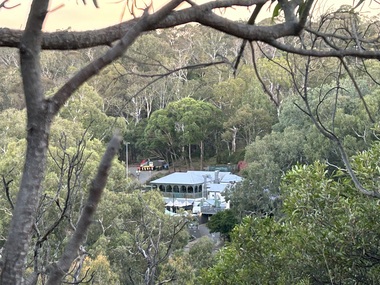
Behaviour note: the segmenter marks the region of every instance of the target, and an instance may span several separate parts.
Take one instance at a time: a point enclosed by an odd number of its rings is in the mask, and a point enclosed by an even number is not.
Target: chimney
[[[219,170],[217,170],[215,171],[214,184],[219,184],[220,183],[219,174]]]

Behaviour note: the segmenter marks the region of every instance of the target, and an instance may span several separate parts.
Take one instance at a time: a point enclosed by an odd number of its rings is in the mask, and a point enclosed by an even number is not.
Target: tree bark
[[[203,170],[204,154],[204,144],[203,139],[200,143],[200,168],[201,172]]]
[[[165,17],[145,27],[144,32],[160,29],[174,27],[188,23],[195,22],[208,26],[231,35],[252,41],[261,41],[265,42],[272,41],[279,38],[298,35],[303,27],[296,21],[295,17],[288,17],[284,23],[277,24],[269,26],[254,26],[236,22],[219,16],[212,12],[212,10],[226,8],[234,6],[241,6],[248,7],[253,5],[269,3],[271,0],[225,0],[223,1],[213,1],[200,5],[193,5],[192,7],[176,11],[169,11]],[[116,25],[102,29],[91,31],[77,32],[63,31],[51,33],[44,33],[42,44],[42,49],[67,50],[81,49],[103,45],[107,45],[111,46],[113,42],[121,39],[141,18],[135,18],[135,19]],[[18,47],[21,31],[2,28],[0,31],[0,46]],[[303,12],[308,15],[310,7]],[[286,3],[282,6],[290,5],[290,3]],[[308,1],[309,4],[314,1]]]
[[[21,183],[15,206],[7,240],[4,247],[4,252],[2,268],[0,279],[1,285],[16,285],[24,283],[24,272],[26,259],[33,230],[34,218],[38,204],[40,192],[39,193],[45,170],[46,158],[51,121],[47,103],[44,99],[43,90],[41,84],[40,65],[39,58],[40,54],[41,30],[48,6],[48,0],[33,1],[30,16],[20,43],[21,72],[23,79],[23,85],[27,109],[27,146],[26,155]]]

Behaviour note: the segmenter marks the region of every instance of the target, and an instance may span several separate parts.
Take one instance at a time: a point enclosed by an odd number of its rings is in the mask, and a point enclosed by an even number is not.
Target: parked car
[[[138,170],[141,171],[150,171],[154,170],[158,171],[161,170],[165,170],[169,168],[169,165],[165,160],[161,159],[152,159],[154,160],[149,159],[145,159],[141,161],[138,167]]]

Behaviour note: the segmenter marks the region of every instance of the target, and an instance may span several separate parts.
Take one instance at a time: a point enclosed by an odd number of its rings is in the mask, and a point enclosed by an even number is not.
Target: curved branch
[[[346,169],[346,170],[354,183],[355,187],[359,190],[359,192],[367,196],[375,198],[380,199],[380,193],[377,191],[373,190],[369,190],[363,187],[352,168],[350,161],[339,139],[338,138],[335,142],[335,143],[341,155],[341,157],[345,165]]]
[[[376,198],[380,199],[380,195],[379,191],[366,189],[360,182],[353,169],[352,168],[350,161],[346,152],[339,138],[332,132],[325,127],[319,118],[317,110],[317,119],[312,113],[311,108],[308,101],[304,100],[307,110],[306,114],[310,117],[316,127],[320,132],[320,133],[331,141],[336,145],[341,156],[341,158],[346,168],[347,172],[351,178],[357,190],[361,193],[367,196]]]
[[[280,103],[277,97],[277,99],[276,99],[274,94],[271,91],[266,85],[262,77],[261,76],[257,66],[255,54],[253,45],[250,43],[252,58],[252,62],[256,76],[259,81],[260,82],[265,93],[267,93],[270,99],[275,105],[277,109],[280,107]]]
[[[276,40],[262,41],[283,51],[295,54],[306,56],[319,57],[319,58],[326,57],[337,57],[335,58],[351,57],[349,56],[365,59],[376,59],[380,60],[380,51],[364,50],[347,49],[343,50],[332,50],[324,51],[312,49],[304,49],[284,44]]]
[[[268,0],[219,0],[200,5],[195,5],[189,8],[177,11],[168,10],[164,16],[158,21],[152,19],[151,24],[143,27],[142,32],[152,31],[158,29],[169,28],[187,23],[196,22],[210,27],[234,36],[249,40],[257,40],[264,41],[267,39],[274,39],[287,36],[297,35],[301,30],[300,26],[294,22],[287,22],[278,24],[271,26],[253,26],[232,21],[219,16],[212,12],[213,9],[224,8],[235,6],[243,6],[248,7],[259,4],[268,2]],[[62,31],[51,33],[44,33],[42,39],[42,49],[63,50],[71,50],[87,48],[102,45],[112,45],[113,42],[119,40],[137,24],[141,17],[126,22],[99,30],[79,32]],[[0,28],[0,46],[15,47],[19,46],[22,31],[5,28]],[[147,17],[153,17],[155,13]],[[174,0],[169,3],[175,3]]]
[[[341,158],[346,168],[346,170],[353,182],[357,190],[361,193],[367,196],[380,199],[380,194],[378,191],[366,189],[360,182],[352,168],[350,161],[344,148],[339,138],[333,133],[326,128],[319,119],[314,116],[311,112],[310,106],[309,106],[308,102],[304,101],[307,107],[307,115],[310,117],[314,124],[320,132],[323,135],[335,144],[340,152]]]
[[[366,102],[364,98],[364,96],[360,88],[359,87],[357,82],[355,78],[351,72],[347,64],[344,59],[341,58],[341,63],[342,63],[354,86],[359,96],[359,97],[363,104],[367,114],[369,118],[372,123],[375,123],[375,120],[374,120]]]
[[[320,105],[323,101],[323,99],[319,101],[315,116],[309,103],[308,94],[307,88],[303,88],[304,93],[302,95],[299,91],[299,95],[302,99],[305,105],[306,110],[296,104],[297,107],[311,119],[313,123],[320,133],[336,145],[340,154],[342,160],[346,168],[347,172],[351,178],[357,190],[361,193],[367,196],[376,198],[380,199],[380,192],[376,190],[368,190],[361,184],[352,167],[349,159],[339,138],[331,131],[324,125],[320,119],[318,109]],[[305,67],[306,69],[304,81],[304,86],[308,86],[308,71],[311,58],[312,57],[308,57],[306,66]],[[291,75],[294,84],[296,83],[293,71]],[[314,48],[315,40],[310,47]],[[337,89],[341,88],[338,83]],[[340,63],[344,64],[343,59]],[[328,92],[332,91],[331,88]],[[339,81],[339,75],[338,78]]]
[[[12,181],[13,183],[13,179],[8,181],[7,182],[4,175],[2,175],[3,184],[7,199],[10,205],[12,210],[14,209],[14,205],[10,196],[10,192],[9,185]]]
[[[16,4],[12,6],[7,6],[6,3],[10,0],[3,0],[2,4],[1,2],[0,5],[0,9],[2,8],[10,10],[8,9],[12,9],[17,7],[21,5],[21,3]]]

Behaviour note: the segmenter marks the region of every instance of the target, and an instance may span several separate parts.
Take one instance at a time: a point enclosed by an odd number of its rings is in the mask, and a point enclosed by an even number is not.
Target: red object
[[[238,171],[240,171],[247,167],[248,165],[249,164],[245,161],[239,161],[237,165]]]

